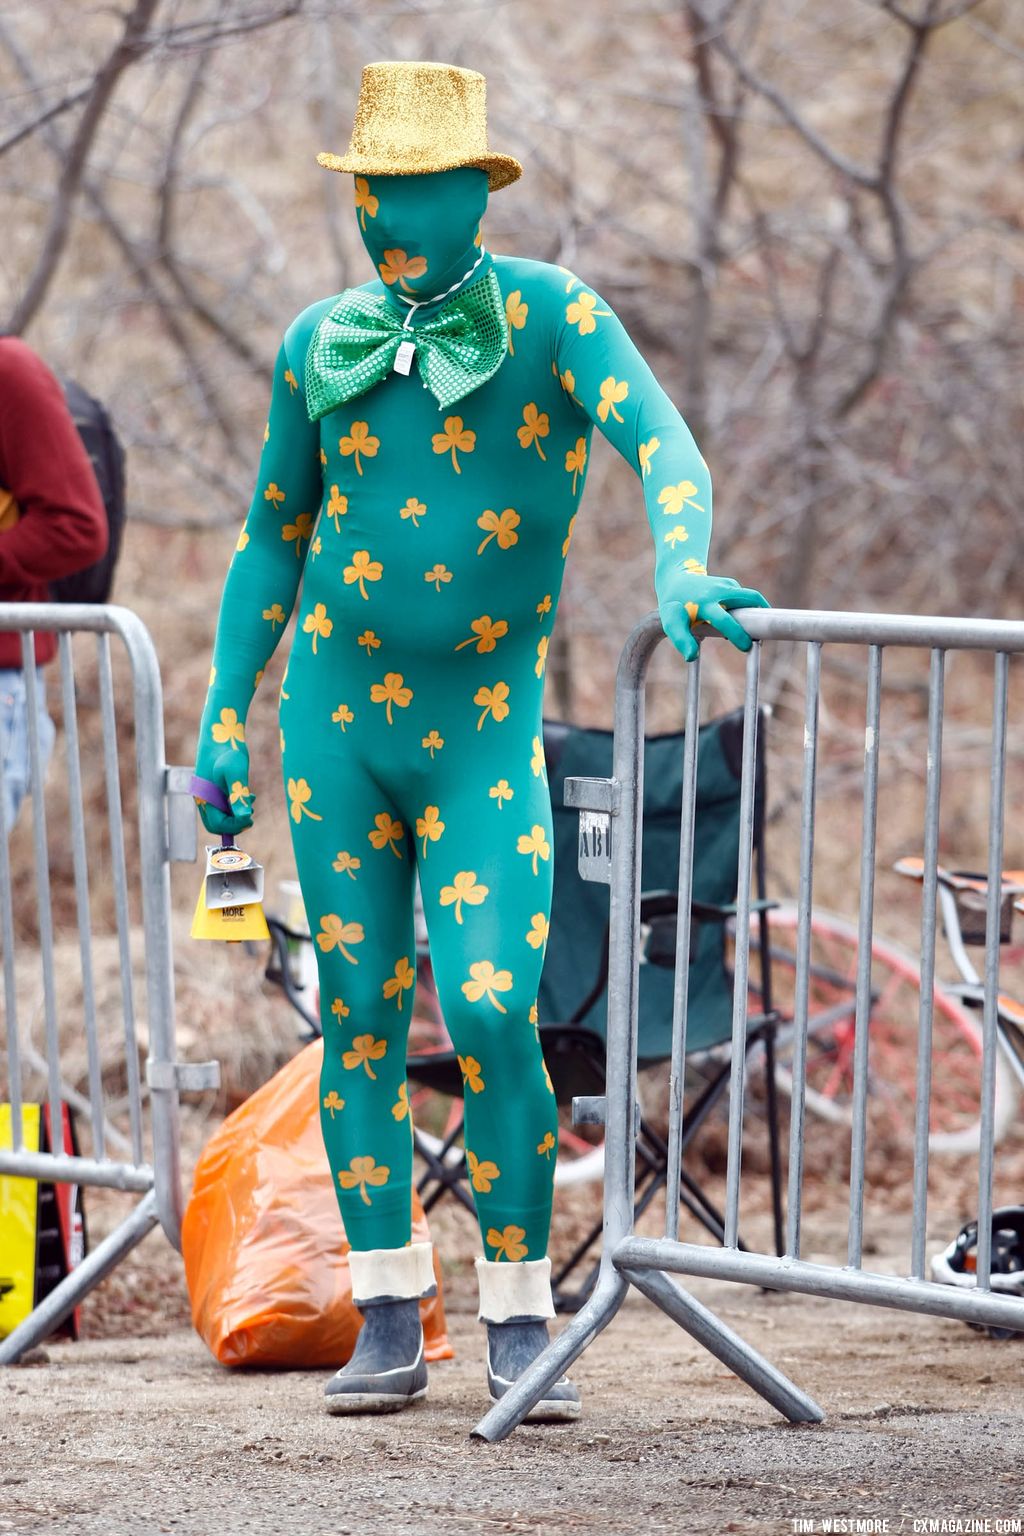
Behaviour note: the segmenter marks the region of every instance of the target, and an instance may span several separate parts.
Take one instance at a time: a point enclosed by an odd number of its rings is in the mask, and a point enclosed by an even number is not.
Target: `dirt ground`
[[[301,1536],[418,1536],[424,1532],[626,1533],[785,1533],[822,1528],[827,1518],[889,1520],[888,1531],[915,1530],[914,1520],[1019,1520],[1024,1484],[1024,1341],[994,1342],[954,1322],[694,1281],[693,1291],[818,1400],[828,1415],[823,1425],[791,1427],[635,1292],[572,1369],[585,1405],[575,1425],[525,1426],[497,1446],[468,1438],[487,1405],[482,1366],[482,1326],[475,1320],[470,1275],[453,1275],[445,1300],[456,1359],[432,1365],[429,1398],[396,1416],[334,1420],[322,1409],[323,1372],[226,1372],[176,1317],[184,1312],[180,1265],[158,1235],[137,1250],[135,1274],[161,1275],[172,1323],[162,1337],[98,1338],[48,1346],[45,1360],[0,1373],[0,1530],[49,1536],[171,1532],[178,1536]],[[113,1279],[119,1311],[133,1292],[131,1266]]]

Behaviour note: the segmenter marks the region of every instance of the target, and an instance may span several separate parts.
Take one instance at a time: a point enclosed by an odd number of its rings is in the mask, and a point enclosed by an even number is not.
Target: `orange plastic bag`
[[[338,1368],[350,1359],[362,1319],[352,1304],[347,1245],[319,1127],[319,1081],[323,1044],[315,1041],[226,1119],[201,1153],[183,1223],[183,1255],[194,1326],[220,1364],[235,1365]],[[453,1358],[444,1316],[439,1260],[434,1253],[437,1296],[420,1301],[427,1360]],[[413,1192],[413,1241],[429,1240],[428,1224],[415,1188]]]

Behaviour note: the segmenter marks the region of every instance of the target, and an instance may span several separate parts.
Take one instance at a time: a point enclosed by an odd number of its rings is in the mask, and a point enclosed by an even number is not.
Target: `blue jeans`
[[[2,771],[2,788],[6,829],[9,834],[17,819],[23,799],[30,790],[30,773],[26,689],[24,673],[21,668],[0,668],[0,767]],[[42,667],[36,666],[37,717],[41,770],[45,775],[55,739],[55,727],[45,708],[45,679]]]

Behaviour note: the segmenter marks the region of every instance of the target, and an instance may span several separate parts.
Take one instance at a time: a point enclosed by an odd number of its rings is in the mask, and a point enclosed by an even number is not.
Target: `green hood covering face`
[[[409,307],[395,296],[401,294],[422,303],[438,297],[468,272],[481,252],[476,240],[488,198],[487,173],[475,167],[460,167],[452,170],[414,175],[376,175],[355,178],[355,199],[361,237],[394,306],[405,314]],[[486,255],[475,276],[482,275],[490,261]]]

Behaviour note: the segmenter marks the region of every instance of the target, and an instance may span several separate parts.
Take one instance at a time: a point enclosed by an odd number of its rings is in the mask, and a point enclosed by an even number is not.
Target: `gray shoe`
[[[500,1323],[487,1322],[488,1347],[487,1372],[491,1402],[495,1404],[549,1343],[547,1322],[541,1319],[523,1317]],[[559,1422],[577,1418],[582,1410],[578,1388],[564,1375],[548,1389],[544,1396],[525,1416],[525,1422]]]
[[[359,1307],[364,1319],[352,1357],[329,1381],[325,1390],[328,1411],[332,1413],[379,1413],[396,1411],[426,1396],[428,1379],[418,1298],[360,1302]]]

